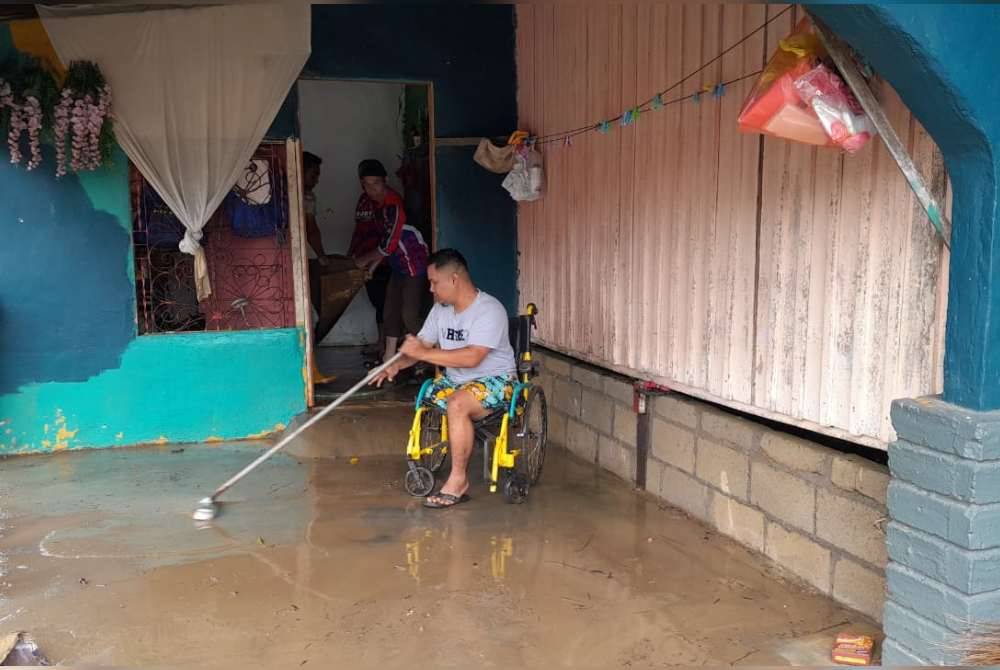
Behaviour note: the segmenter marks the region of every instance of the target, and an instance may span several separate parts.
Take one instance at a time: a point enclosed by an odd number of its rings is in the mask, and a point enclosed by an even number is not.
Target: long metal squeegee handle
[[[284,437],[275,445],[216,489],[211,497],[213,500],[230,488],[265,461],[280,450],[306,430],[319,421],[364,387],[371,383],[376,377],[401,359],[403,354],[397,353],[390,360],[375,368],[363,379],[357,383],[333,402],[309,419],[295,430]]]

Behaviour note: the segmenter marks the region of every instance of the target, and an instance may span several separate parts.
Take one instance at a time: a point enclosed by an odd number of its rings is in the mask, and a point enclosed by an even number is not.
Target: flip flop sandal
[[[423,506],[432,509],[442,509],[454,506],[466,502],[470,501],[470,496],[466,494],[459,496],[451,494],[438,492],[429,496],[424,501]],[[431,499],[439,499],[445,501],[444,503],[435,502]]]

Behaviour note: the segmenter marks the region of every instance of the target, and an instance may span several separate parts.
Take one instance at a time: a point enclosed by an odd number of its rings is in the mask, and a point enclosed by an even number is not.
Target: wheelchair
[[[481,446],[483,457],[483,473],[492,494],[500,489],[507,502],[517,504],[525,501],[530,488],[538,483],[544,462],[547,438],[547,404],[543,389],[531,381],[538,374],[532,355],[531,331],[536,327],[537,307],[530,303],[524,314],[510,320],[509,336],[516,355],[518,379],[512,383],[511,399],[508,406],[497,410],[475,423],[474,450]],[[407,465],[404,481],[405,490],[412,496],[423,497],[431,494],[434,489],[436,477],[448,457],[448,424],[446,412],[437,407],[427,396],[435,380],[430,378],[422,386],[416,398],[416,409],[409,435],[406,451]]]

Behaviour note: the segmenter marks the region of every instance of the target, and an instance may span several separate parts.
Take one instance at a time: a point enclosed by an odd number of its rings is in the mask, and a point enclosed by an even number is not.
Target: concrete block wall
[[[549,407],[549,439],[554,443],[565,447],[586,461],[597,463],[624,479],[634,481],[636,464],[637,424],[632,408],[632,385],[613,376],[574,362],[566,358],[540,352],[536,356],[543,372],[538,381],[545,389]]]
[[[885,602],[887,468],[863,458],[842,453],[810,441],[768,429],[758,423],[703,402],[674,395],[652,396],[647,404],[649,435],[645,490],[769,558],[800,579],[840,602],[881,621]],[[596,463],[628,481],[636,482],[638,417],[633,410],[633,391],[631,381],[572,359],[540,351],[541,381],[549,399],[550,440],[588,461]]]

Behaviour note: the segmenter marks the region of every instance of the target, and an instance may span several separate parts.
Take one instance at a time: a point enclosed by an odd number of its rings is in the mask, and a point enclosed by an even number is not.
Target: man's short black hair
[[[359,163],[358,170],[359,179],[363,179],[366,177],[378,177],[387,178],[387,172],[383,164],[378,159],[365,159]]]
[[[439,270],[451,267],[468,273],[469,269],[468,264],[464,256],[458,250],[451,248],[445,248],[437,251],[430,255],[428,259],[428,265],[432,265]]]
[[[303,155],[303,165],[306,170],[320,167],[323,161],[318,155],[304,150]]]

